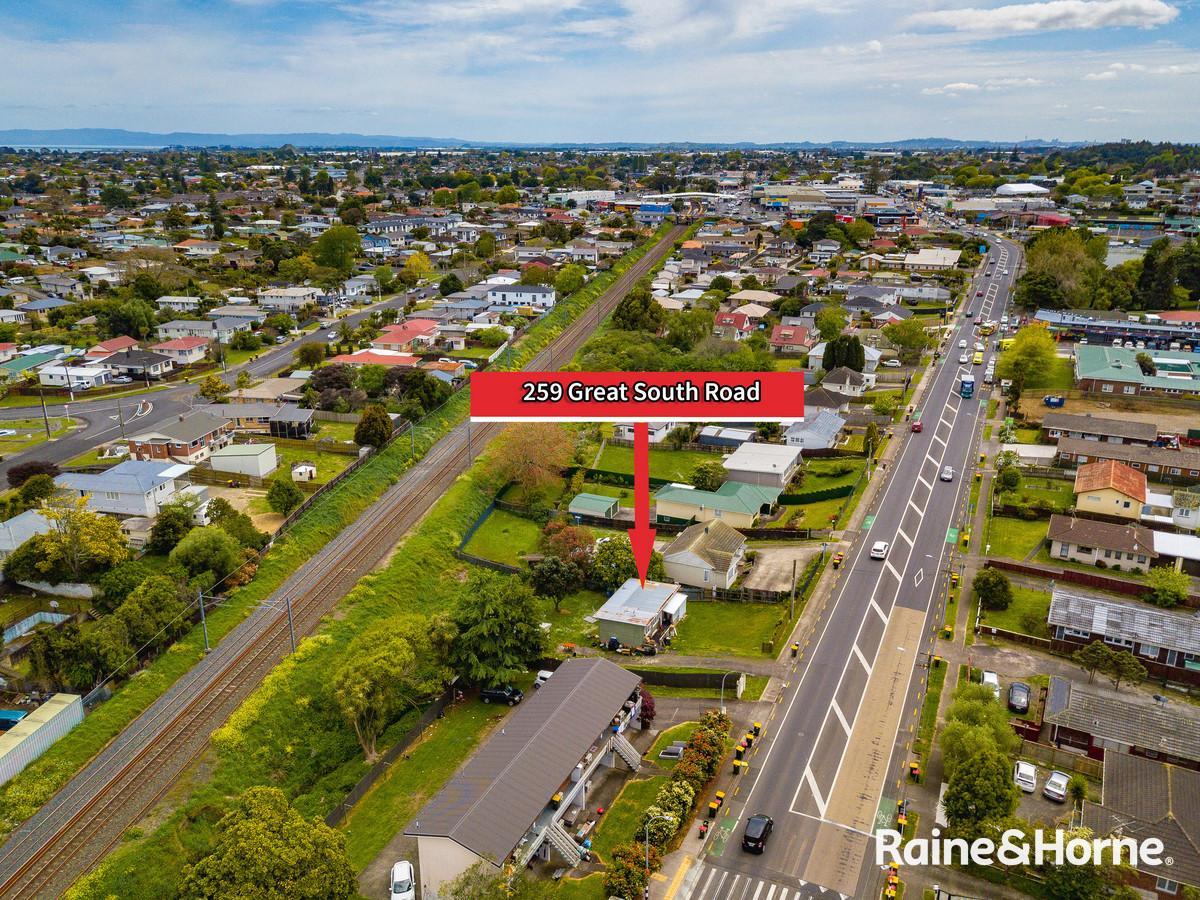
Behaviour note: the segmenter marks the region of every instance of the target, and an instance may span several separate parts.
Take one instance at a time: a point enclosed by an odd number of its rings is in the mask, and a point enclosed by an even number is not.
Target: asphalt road
[[[119,401],[111,397],[67,403],[47,404],[49,416],[70,416],[82,422],[84,426],[59,439],[45,443],[21,454],[13,454],[0,461],[0,479],[13,464],[34,458],[62,463],[102,443],[120,438],[123,426],[125,435],[146,431],[189,411],[197,400],[195,384],[179,384],[166,389],[123,398]],[[346,321],[354,328],[373,311],[391,307],[403,309],[407,295],[400,294],[359,310],[335,324],[320,328],[286,344],[266,349],[256,358],[229,369],[222,377],[231,387],[238,372],[245,370],[258,379],[270,376],[291,362],[298,347],[305,343],[326,342],[326,334]],[[0,409],[0,421],[41,417],[41,407],[35,402],[32,406]]]
[[[836,583],[792,678],[749,759],[750,768],[731,798],[730,811],[710,840],[703,863],[688,875],[682,895],[699,900],[768,900],[878,896],[879,879],[870,833],[893,823],[914,696],[942,617],[941,600],[959,527],[967,523],[966,506],[984,411],[991,392],[981,383],[985,366],[959,365],[959,340],[982,341],[989,349],[994,338],[978,338],[975,323],[1002,315],[1018,271],[1018,246],[1006,240],[991,242],[994,276],[974,279],[967,304],[975,317],[959,319],[921,403],[922,434],[898,433],[905,444],[886,474],[888,480],[847,553]],[[774,818],[774,831],[763,856],[744,854],[739,844],[746,817],[761,812]],[[960,374],[969,371],[977,378],[975,397],[959,397]],[[885,561],[870,559],[870,546],[881,539],[891,545]],[[955,469],[953,482],[942,482],[938,476],[947,464]]]

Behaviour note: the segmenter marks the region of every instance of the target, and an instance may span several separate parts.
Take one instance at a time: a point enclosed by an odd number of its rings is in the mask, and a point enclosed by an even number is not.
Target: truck
[[[965,398],[969,398],[973,397],[975,388],[975,377],[971,374],[965,374],[961,376],[960,393],[961,397]]]

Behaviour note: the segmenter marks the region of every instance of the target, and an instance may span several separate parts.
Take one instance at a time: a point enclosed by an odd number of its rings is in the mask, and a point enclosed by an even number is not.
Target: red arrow
[[[635,527],[628,530],[633,553],[640,583],[644,587],[654,547],[656,530],[650,527],[649,516],[650,499],[649,488],[649,452],[648,425],[643,421],[634,424],[635,512]]]

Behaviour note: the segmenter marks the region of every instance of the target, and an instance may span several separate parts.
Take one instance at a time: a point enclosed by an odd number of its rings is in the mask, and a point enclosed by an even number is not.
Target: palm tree
[[[354,346],[355,332],[352,326],[347,321],[343,320],[339,325],[338,330],[338,343],[340,348],[344,345],[352,350]]]

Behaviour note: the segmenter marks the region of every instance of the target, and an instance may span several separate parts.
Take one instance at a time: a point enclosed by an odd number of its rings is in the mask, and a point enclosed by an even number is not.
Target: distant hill
[[[1061,142],[1054,140],[1028,139],[1017,142],[976,140],[939,137],[913,138],[891,141],[857,142],[852,141],[755,143],[751,142],[554,142],[482,141],[424,136],[366,135],[354,133],[230,133],[177,132],[161,133],[102,128],[74,128],[70,129],[0,129],[0,145],[29,147],[95,148],[227,147],[234,148],[270,148],[288,145],[304,148],[325,149],[345,148],[386,149],[495,147],[524,148],[677,149],[898,150],[1005,149],[1015,147],[1085,147],[1087,142]]]

